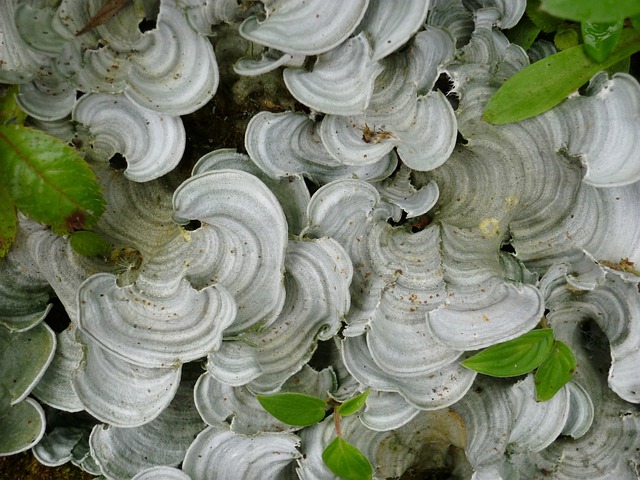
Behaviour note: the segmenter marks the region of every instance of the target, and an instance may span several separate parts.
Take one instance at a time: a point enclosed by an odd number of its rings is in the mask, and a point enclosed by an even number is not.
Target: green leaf
[[[17,228],[17,220],[15,208],[13,202],[5,188],[0,185],[0,258],[4,257],[8,252],[13,242],[14,242]]]
[[[623,27],[624,22],[621,20],[614,23],[601,23],[581,22],[581,29],[585,51],[595,61],[601,63],[605,61],[618,43]]]
[[[527,2],[526,13],[530,20],[543,31],[549,33],[554,32],[563,21],[563,20],[550,15],[540,9],[540,0],[530,0]]]
[[[607,69],[607,72],[611,75],[619,72],[626,73],[630,73],[631,60],[630,56],[618,62]]]
[[[262,407],[273,416],[284,423],[295,426],[308,426],[319,422],[324,419],[325,414],[326,402],[319,398],[309,395],[297,393],[287,393],[289,392],[270,395],[258,395],[257,398]]]
[[[4,185],[17,207],[32,219],[50,225],[55,233],[65,233],[92,227],[103,212],[105,203],[95,176],[88,165],[76,151],[63,142],[40,131],[19,125],[0,125],[0,185]]]
[[[0,124],[14,124],[23,125],[27,117],[27,114],[21,110],[16,101],[16,97],[19,93],[19,88],[16,84],[7,89],[2,97],[0,97]]]
[[[563,51],[576,46],[580,44],[580,36],[577,30],[578,26],[574,24],[558,29],[554,37],[554,43],[559,51]]]
[[[535,376],[536,400],[540,402],[546,401],[552,398],[574,375],[576,366],[576,360],[574,355],[570,348],[564,343],[560,341],[556,341],[550,354],[546,360],[541,364],[537,371]]]
[[[554,342],[552,328],[533,330],[515,339],[489,347],[462,362],[462,365],[477,372],[496,377],[508,377],[522,375],[530,372],[540,365],[550,353]]]
[[[542,0],[541,7],[543,10],[554,16],[580,22],[584,21],[593,22],[615,22],[622,19],[640,14],[640,2],[637,0]]]
[[[527,17],[523,17],[516,26],[504,32],[511,43],[515,43],[521,47],[526,51],[533,43],[539,33],[542,30]]]
[[[366,391],[348,400],[341,404],[338,408],[338,413],[342,416],[348,416],[353,414],[357,412],[365,403],[370,393],[370,389],[367,389]]]
[[[605,62],[598,63],[589,58],[581,45],[569,49],[550,56],[532,64],[509,78],[490,99],[483,115],[485,120],[496,125],[519,121],[539,114],[560,103],[571,93],[587,82],[598,71],[605,70],[619,61],[640,50],[640,32],[633,29],[623,29],[619,42]]]
[[[70,246],[78,253],[85,256],[97,256],[101,255],[106,256],[111,252],[111,246],[109,242],[97,233],[90,231],[78,231],[70,234]]]
[[[323,451],[322,458],[326,466],[337,476],[345,480],[367,480],[372,478],[372,467],[368,459],[355,447],[340,437],[336,437]]]

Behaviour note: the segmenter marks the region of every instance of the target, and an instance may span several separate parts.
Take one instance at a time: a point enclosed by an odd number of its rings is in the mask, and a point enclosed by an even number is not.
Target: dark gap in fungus
[[[543,317],[544,316],[546,317],[550,312],[550,310],[546,308],[545,308],[543,313]]]
[[[468,144],[468,140],[462,136],[462,135],[458,130],[457,135],[456,144],[459,145],[466,145]]]
[[[637,79],[635,80],[640,80],[640,53],[636,53],[632,55],[631,54],[630,60],[629,73]]]
[[[445,95],[449,95],[453,87],[453,83],[450,76],[444,72],[439,75],[434,84],[433,90],[438,90],[442,91]]]
[[[311,196],[321,187],[316,183],[306,177],[303,177],[306,186]]]
[[[452,106],[453,110],[457,110],[459,103],[459,98],[457,93],[453,91],[453,82],[448,74],[443,72],[439,76],[434,85],[433,90],[439,90],[444,93],[447,99]]]
[[[52,297],[49,301],[52,305],[51,309],[45,318],[45,322],[56,334],[62,332],[69,327],[71,320],[61,302],[57,297]]]
[[[73,137],[69,143],[69,145],[75,148],[80,149],[83,145],[83,140],[77,135]]]
[[[392,218],[387,219],[387,223],[394,227],[403,226],[412,233],[416,233],[421,231],[425,229],[433,220],[431,215],[427,213],[420,215],[415,217],[409,218],[407,212],[403,210],[400,218],[397,222]]]
[[[394,227],[400,226],[405,224],[407,221],[407,214],[408,213],[403,210],[400,218],[397,222],[392,218],[387,219],[387,223]]]
[[[144,18],[139,24],[138,26],[139,30],[143,33],[156,29],[157,25],[156,26],[156,21],[153,19]]]
[[[590,82],[587,82],[583,84],[583,85],[579,87],[578,92],[579,94],[583,96],[586,95],[587,90]]]
[[[201,221],[197,220],[191,220],[185,225],[183,225],[183,229],[187,231],[194,231],[200,228],[202,225]]]
[[[507,253],[512,253],[510,254],[516,255],[516,251],[514,247],[510,241],[503,243],[500,248],[500,250]]]
[[[308,363],[310,367],[317,371],[320,371],[326,368],[331,366],[333,363],[333,352],[334,346],[332,340],[328,341],[318,341],[316,349]]]
[[[311,72],[318,58],[317,56],[309,56],[305,58],[302,68],[309,72]]]
[[[579,330],[584,350],[592,364],[602,375],[606,376],[609,370],[611,361],[609,342],[605,334],[594,319],[588,318],[579,324]]]
[[[85,95],[85,92],[79,91],[81,90],[76,90],[76,95],[75,93],[76,100],[80,99],[81,97]]]
[[[127,168],[127,163],[126,159],[123,155],[119,153],[115,153],[109,160],[109,163],[110,167],[116,170],[123,170]]]

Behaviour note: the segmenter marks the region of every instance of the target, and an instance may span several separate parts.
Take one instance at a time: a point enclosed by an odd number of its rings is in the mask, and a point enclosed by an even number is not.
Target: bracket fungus
[[[640,85],[631,74],[600,72],[553,109],[521,121],[494,126],[482,117],[490,98],[507,79],[556,51],[545,39],[526,50],[509,39],[525,13],[525,0],[370,0],[336,1],[134,0],[107,22],[84,30],[102,0],[0,1],[0,81],[20,86],[16,103],[29,114],[29,124],[74,144],[84,154],[103,189],[107,208],[94,228],[108,246],[105,256],[84,257],[71,248],[71,241],[19,213],[14,244],[0,263],[0,425],[0,456],[31,449],[42,464],[54,466],[68,461],[106,479],[336,478],[322,451],[335,438],[342,437],[367,458],[375,478],[421,478],[440,471],[455,479],[572,478],[636,478],[640,469],[640,293],[640,219]],[[564,344],[575,360],[546,402],[537,395],[541,362],[515,380],[485,376],[465,366],[476,351],[519,339],[538,326],[546,329],[552,349]],[[261,407],[264,396],[286,393],[311,396],[321,405],[315,425],[289,425]],[[251,86],[264,84],[288,98],[259,101],[237,92],[238,74]],[[203,111],[207,142],[198,143],[191,134],[194,121],[180,116]],[[244,144],[232,145],[212,124],[244,133]],[[64,325],[52,331],[52,298],[64,309]],[[116,152],[127,160],[126,168],[114,168]]]

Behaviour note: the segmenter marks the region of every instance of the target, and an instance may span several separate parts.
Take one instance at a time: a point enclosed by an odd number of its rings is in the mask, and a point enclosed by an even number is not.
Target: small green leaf
[[[89,228],[96,222],[104,210],[105,203],[95,176],[83,158],[73,149],[60,140],[34,129],[18,125],[0,125],[0,185],[4,185],[17,207],[32,219],[50,225],[55,233],[66,233]]]
[[[15,208],[13,202],[5,188],[0,185],[0,258],[4,257],[8,252],[15,238],[17,227],[17,218]]]
[[[558,29],[554,37],[554,43],[559,51],[563,51],[576,46],[580,44],[580,36],[577,29],[578,25],[573,24]]]
[[[605,61],[618,43],[623,27],[623,20],[613,23],[601,23],[581,22],[581,29],[585,51],[595,61],[601,63]]]
[[[70,234],[70,246],[78,253],[85,256],[97,256],[101,255],[105,256],[109,254],[112,248],[109,242],[97,233],[90,231],[78,231]]]
[[[336,437],[325,449],[322,454],[322,458],[326,466],[337,476],[345,480],[368,480],[372,478],[372,467],[368,459],[355,447],[340,437]]]
[[[324,419],[325,414],[326,402],[319,398],[309,395],[297,393],[280,393],[271,395],[258,395],[257,398],[262,407],[273,416],[284,423],[295,426],[308,426],[319,422]]]
[[[533,330],[515,339],[489,347],[462,362],[462,365],[477,372],[496,377],[508,377],[522,375],[530,372],[540,365],[550,353],[554,342],[552,329],[547,328]]]
[[[523,17],[516,26],[504,32],[511,43],[515,43],[521,47],[526,51],[533,43],[539,33],[542,30],[527,17]]]
[[[560,341],[556,341],[550,354],[546,360],[541,364],[537,371],[535,376],[536,400],[542,402],[549,400],[572,378],[575,372],[576,364],[576,360],[574,355],[570,348],[564,343]]]
[[[640,2],[637,0],[542,0],[541,7],[543,10],[554,16],[580,22],[584,21],[593,22],[615,22],[622,19],[640,14]]]
[[[357,412],[365,403],[370,393],[370,389],[367,389],[366,391],[348,400],[341,404],[338,408],[338,413],[343,417],[351,415]]]
[[[21,110],[16,101],[16,96],[19,92],[19,88],[16,84],[7,89],[2,97],[0,97],[0,124],[12,124],[23,125],[27,117],[27,114]]]
[[[640,31],[632,29],[623,29],[619,42],[605,62],[601,63],[594,62],[585,52],[581,45],[577,46],[547,57],[523,69],[508,79],[489,101],[483,116],[484,120],[497,125],[518,121],[538,115],[563,101],[568,95],[590,80],[595,73],[608,68],[623,59],[640,50]]]

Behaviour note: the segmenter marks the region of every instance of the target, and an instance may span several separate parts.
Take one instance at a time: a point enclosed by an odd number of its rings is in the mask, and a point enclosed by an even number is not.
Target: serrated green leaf
[[[7,89],[2,97],[0,97],[0,125],[11,124],[23,125],[27,117],[27,114],[21,110],[16,101],[16,96],[19,92],[19,88],[16,84]]]
[[[258,395],[257,399],[264,409],[277,419],[284,423],[295,426],[308,426],[319,422],[324,419],[325,414],[326,402],[319,398],[309,395],[297,393],[287,393],[289,392],[270,395]]]
[[[576,365],[576,360],[574,355],[570,348],[564,343],[560,341],[556,341],[549,356],[539,367],[535,375],[536,400],[542,402],[550,399],[574,376]]]
[[[504,32],[511,43],[515,43],[521,47],[526,51],[533,43],[539,33],[540,33],[541,29],[527,17],[523,17],[516,26]]]
[[[623,59],[640,50],[640,31],[632,29],[623,29],[619,42],[605,62],[598,63],[589,58],[581,45],[569,49],[547,57],[525,68],[508,79],[489,101],[483,116],[484,120],[497,125],[518,121],[538,115],[558,104],[584,84],[598,71],[605,70]]]
[[[4,257],[8,252],[15,239],[17,227],[17,218],[15,208],[13,202],[5,188],[0,185],[0,258]]]
[[[95,176],[87,164],[75,150],[61,141],[38,130],[18,125],[0,125],[0,184],[4,185],[19,210],[35,220],[50,225],[55,233],[67,233],[77,230],[90,228],[104,211],[105,203]]]
[[[485,349],[461,363],[465,367],[484,374],[497,377],[508,377],[521,375],[531,372],[542,363],[551,351],[554,342],[552,329],[547,328],[533,330],[515,339],[492,346]]]
[[[372,478],[372,467],[368,459],[355,447],[340,437],[336,437],[325,449],[322,454],[322,458],[326,466],[337,476],[345,480],[368,480]]]
[[[581,22],[581,29],[585,51],[595,61],[601,63],[605,61],[618,43],[623,27],[624,22],[621,20],[614,23],[603,23]]]
[[[548,13],[554,16],[580,22],[584,21],[595,22],[614,22],[629,17],[640,14],[640,2],[637,0],[542,0],[541,4],[541,8]]]
[[[85,256],[97,256],[101,255],[105,256],[109,254],[112,248],[109,242],[97,233],[90,231],[78,231],[70,234],[70,244],[74,251]]]
[[[348,416],[353,414],[360,410],[365,403],[370,393],[370,389],[367,389],[366,391],[342,403],[338,408],[338,413],[342,416]]]

